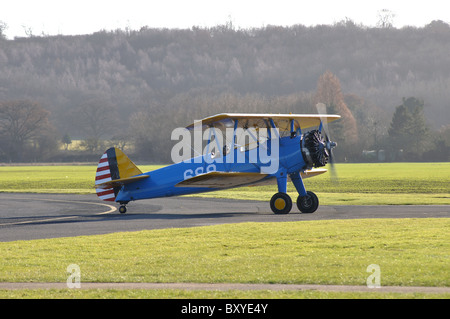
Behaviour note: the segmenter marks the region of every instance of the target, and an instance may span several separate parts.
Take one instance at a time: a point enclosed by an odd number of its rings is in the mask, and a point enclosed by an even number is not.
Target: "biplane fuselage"
[[[293,182],[299,194],[298,201],[315,195],[305,189],[302,179],[324,173],[327,169],[321,169],[311,160],[308,149],[301,143],[304,137],[302,123],[305,128],[317,126],[320,133],[324,119],[328,122],[340,118],[336,115],[271,115],[243,114],[221,114],[202,120],[207,127],[212,128],[225,119],[233,122],[232,138],[215,148],[214,152],[208,152],[153,171],[142,173],[118,148],[111,148],[102,156],[96,178],[97,194],[104,200],[116,201],[121,204],[120,212],[126,212],[125,204],[131,201],[146,199],[183,195],[258,184],[277,183],[278,191],[271,200],[271,208],[276,213],[289,213],[292,203],[286,192],[288,178]],[[264,125],[268,133],[262,138],[256,138],[245,145],[239,144],[237,134],[251,128],[258,130]],[[321,148],[327,148],[323,142]],[[188,129],[194,129],[192,124]]]
[[[286,177],[290,174],[297,172],[305,168],[306,164],[303,159],[300,148],[300,136],[295,138],[285,137],[281,138],[280,143],[279,168],[277,172],[272,174],[267,174],[261,173],[261,168],[267,165],[260,162],[254,163],[236,163],[236,153],[227,155],[220,161],[209,161],[210,154],[206,154],[190,160],[181,162],[142,174],[150,176],[149,177],[132,184],[125,185],[116,198],[118,202],[130,201],[140,199],[146,199],[190,194],[202,192],[214,191],[220,189],[263,183],[278,178]],[[197,185],[182,186],[184,181],[192,178],[214,173],[219,178],[221,172],[235,173],[234,177],[238,179],[241,173],[242,179],[228,185],[225,180],[222,185],[215,186],[203,186],[199,181]],[[234,159],[227,158],[234,155]],[[245,173],[253,173],[257,175],[247,174]],[[325,172],[324,169],[319,172]]]

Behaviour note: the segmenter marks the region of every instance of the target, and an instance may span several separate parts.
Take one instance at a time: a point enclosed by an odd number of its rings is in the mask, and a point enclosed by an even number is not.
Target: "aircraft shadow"
[[[78,223],[83,223],[121,221],[170,220],[217,219],[225,219],[236,218],[258,214],[258,213],[247,212],[199,213],[157,213],[141,212],[121,214],[117,212],[103,215],[62,215],[58,216],[52,215],[44,215],[28,217],[20,217],[0,218],[0,228],[5,227],[11,227],[41,225],[71,224]]]

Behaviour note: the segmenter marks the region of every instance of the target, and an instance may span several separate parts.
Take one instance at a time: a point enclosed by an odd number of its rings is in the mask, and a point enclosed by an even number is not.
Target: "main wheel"
[[[306,196],[303,196],[303,197],[299,195],[297,199],[297,206],[299,210],[303,213],[314,213],[317,209],[319,205],[319,201],[318,198],[315,193],[309,191],[308,190]]]
[[[288,214],[292,208],[292,201],[289,195],[280,192],[273,195],[270,201],[270,206],[272,210],[275,214]]]
[[[122,214],[126,213],[127,209],[125,205],[121,205],[119,208],[119,212]]]

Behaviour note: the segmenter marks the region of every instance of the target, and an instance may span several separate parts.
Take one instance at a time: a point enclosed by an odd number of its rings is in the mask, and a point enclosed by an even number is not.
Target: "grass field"
[[[450,294],[409,293],[396,293],[364,292],[329,292],[309,290],[305,291],[288,291],[260,290],[239,291],[235,290],[227,291],[220,291],[216,290],[210,291],[197,291],[168,289],[154,290],[143,290],[91,289],[86,290],[68,289],[60,290],[50,289],[48,290],[20,290],[0,291],[0,297],[4,299],[254,299],[359,299],[450,299]]]
[[[398,204],[414,205],[423,204],[450,204],[450,163],[385,163],[381,164],[336,164],[339,177],[339,183],[331,183],[328,173],[305,180],[306,187],[319,195],[321,205],[372,205],[385,204],[389,205]],[[0,167],[0,192],[72,193],[83,194],[94,193],[93,182],[96,166],[74,166],[6,166]],[[251,187],[240,188],[195,195],[197,196],[263,200],[269,200],[276,191],[276,185],[271,186]],[[297,195],[293,185],[288,183],[288,192],[295,201]],[[139,166],[144,171],[153,170],[162,166],[149,165]]]
[[[450,218],[440,219],[377,219],[267,223],[248,223],[177,229],[170,229],[92,236],[0,243],[0,253],[2,260],[0,267],[0,281],[19,282],[66,282],[68,275],[66,269],[69,264],[77,264],[80,268],[82,282],[170,282],[245,283],[305,283],[351,285],[365,285],[368,276],[367,267],[372,264],[380,265],[381,285],[428,286],[449,286]],[[371,295],[356,293],[335,294],[315,292],[233,292],[183,292],[189,297],[206,296],[213,299],[217,296],[259,298],[277,298],[366,297]],[[69,293],[65,290],[56,290],[50,295],[41,291],[16,292],[0,291],[0,297],[26,296],[31,297],[60,297],[81,296],[80,292]],[[109,291],[110,296],[147,296],[149,292],[127,292]],[[152,297],[180,297],[181,291],[166,291],[156,296],[154,291]],[[90,290],[86,296],[105,298],[104,292]],[[391,298],[406,297],[400,293],[383,296]],[[431,297],[450,298],[450,293]],[[407,298],[425,297],[421,294]]]
[[[407,205],[450,204],[450,163],[386,163],[382,164],[336,164],[338,175],[338,183],[331,182],[329,174],[325,174],[312,178],[304,180],[306,188],[313,191],[318,195],[321,205]],[[250,187],[207,193],[200,196],[211,197],[235,198],[259,200],[269,200],[276,190],[276,186]],[[295,200],[298,195],[292,183],[288,183],[288,194]]]
[[[381,268],[381,285],[420,286],[450,286],[450,218],[433,219],[382,219],[311,221],[287,223],[249,223],[178,229],[157,230],[105,235],[0,243],[0,282],[65,282],[68,276],[66,266],[76,263],[81,268],[82,282],[171,282],[250,283],[304,283],[350,285],[365,285],[368,265],[377,264]],[[318,194],[322,205],[355,204],[361,205],[396,204],[450,204],[450,163],[388,163],[384,164],[338,164],[339,184],[332,184],[326,174],[305,181],[306,187]],[[0,291],[0,298],[446,298],[450,298],[450,294],[437,294],[336,293],[312,291],[200,291],[166,290],[151,291],[139,290],[66,290],[38,290]],[[93,182],[96,166],[0,166],[0,192],[24,192],[94,194]],[[229,198],[269,200],[276,190],[276,186],[242,188],[215,192],[202,195]],[[297,194],[290,183],[287,190],[295,200]],[[144,172],[161,166],[139,166]]]

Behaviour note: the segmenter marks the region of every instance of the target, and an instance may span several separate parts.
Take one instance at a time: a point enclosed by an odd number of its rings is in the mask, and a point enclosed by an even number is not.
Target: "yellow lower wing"
[[[327,169],[318,169],[312,168],[314,169],[303,171],[305,172],[301,172],[301,177],[303,178],[307,178],[316,176],[324,173],[327,172]]]
[[[255,173],[233,172],[218,172],[214,171],[196,176],[185,180],[175,185],[177,187],[189,187],[222,188],[229,188],[233,187],[259,184],[271,184],[276,180],[273,178],[264,180],[269,174]],[[301,173],[302,178],[307,178],[317,176],[328,171],[325,169],[312,169]]]
[[[269,174],[252,173],[230,172],[211,172],[199,175],[183,181],[174,186],[181,187],[195,187],[218,188],[227,188],[250,184],[255,183],[265,178]]]

